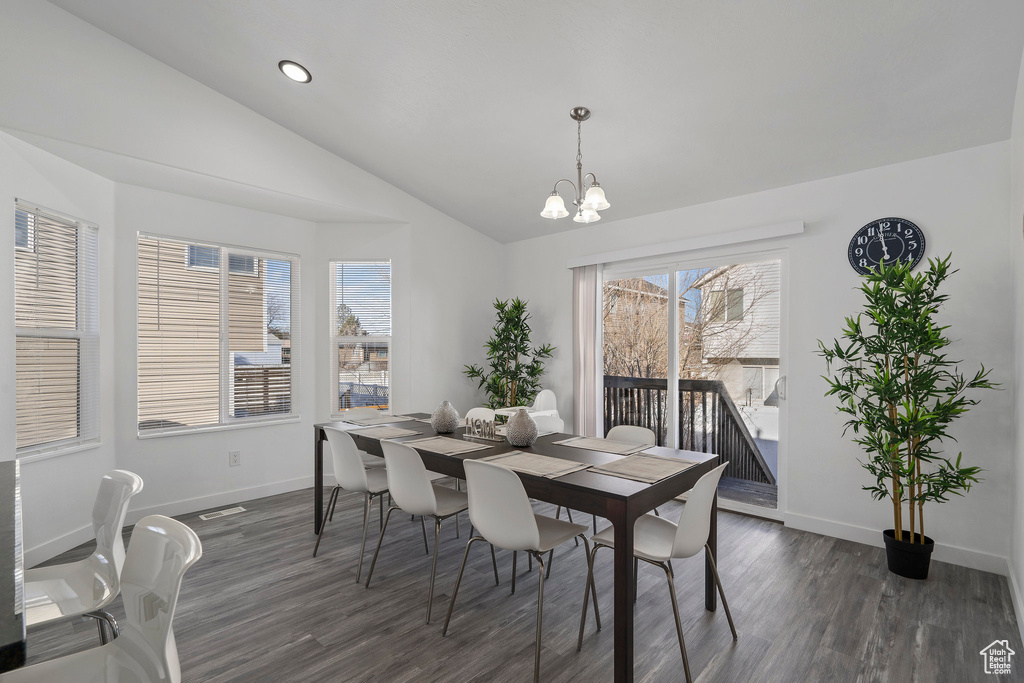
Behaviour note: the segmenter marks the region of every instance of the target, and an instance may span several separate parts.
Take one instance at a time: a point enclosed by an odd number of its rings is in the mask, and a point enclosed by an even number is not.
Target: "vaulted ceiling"
[[[764,0],[746,2],[530,0],[504,3],[463,0],[218,1],[51,0],[82,19],[495,239],[508,242],[577,227],[569,218],[550,222],[537,214],[556,179],[575,176],[576,126],[567,113],[578,104],[593,110],[582,131],[584,172],[596,173],[612,206],[602,216],[612,221],[1007,139],[1024,41],[1024,4],[1018,0],[989,0],[985,2]],[[313,73],[313,82],[302,86],[286,80],[276,67],[283,58],[303,63]]]

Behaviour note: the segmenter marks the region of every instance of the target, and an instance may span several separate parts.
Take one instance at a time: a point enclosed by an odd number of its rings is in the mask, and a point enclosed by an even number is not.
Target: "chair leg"
[[[460,536],[460,528],[459,515],[457,512],[455,516],[456,532],[456,538],[458,539]]]
[[[500,582],[496,564],[496,559],[493,544],[490,544],[490,548],[492,559],[492,563],[496,585],[500,585]]]
[[[517,551],[513,551],[512,569],[511,588],[511,595],[515,593],[516,580],[517,562]]]
[[[672,603],[673,612],[684,668],[685,676],[687,683],[691,683],[692,679],[691,677],[681,624],[679,616],[677,600],[671,573],[666,565],[660,563],[659,566],[665,571]]]
[[[543,598],[543,590],[545,577],[544,564],[540,553],[538,553],[536,558],[539,566],[538,579],[538,600],[537,613],[536,636],[535,663],[534,682],[539,683],[539,679],[542,630]]]
[[[705,544],[706,555],[712,570],[730,627],[734,640],[739,639],[734,625],[724,592],[715,561],[708,545]]]
[[[102,646],[106,644],[111,640],[119,636],[119,628],[115,618],[107,612],[102,610],[98,610],[82,615],[96,620],[99,638]]]
[[[440,518],[435,518],[435,531],[433,559],[429,585],[426,623],[429,624],[430,620],[433,594],[436,572],[436,565],[437,561],[441,520]]]
[[[379,506],[379,524],[381,531],[383,528],[383,519],[384,515],[383,504],[383,495],[378,496]]]
[[[571,509],[567,507],[566,509],[568,520],[570,523],[574,523],[573,519],[572,518]],[[580,546],[579,545],[579,541],[578,537],[574,537],[574,539],[576,547]]]
[[[372,575],[386,529],[387,523],[389,521],[391,513],[395,510],[401,509],[395,506],[391,506],[388,510],[384,519],[377,543],[368,573],[367,581],[365,586],[368,590],[372,576]]]
[[[359,584],[361,572],[361,568],[365,546],[366,535],[369,521],[370,511],[372,503],[372,496],[366,492],[365,497],[364,520],[362,534],[362,539],[360,547],[360,552],[357,569],[357,575],[356,582]]]
[[[532,554],[528,553],[527,552],[528,562],[528,571],[532,573]]]
[[[594,534],[598,534],[597,525],[597,519],[596,515],[592,515],[593,526]]]
[[[452,594],[443,629],[442,636],[446,636],[457,595],[468,557],[469,550],[474,542],[479,541],[484,541],[484,537],[474,536],[468,542],[465,550],[463,559]]]
[[[328,508],[332,514],[326,519],[321,521],[320,529],[317,535],[317,540],[314,549],[313,557],[316,557],[325,527],[327,522],[333,514],[334,506],[336,503],[340,487],[335,486],[331,493],[328,504]],[[365,517],[364,519],[364,529],[365,527]]]
[[[554,547],[549,552],[549,556],[547,570],[547,574],[546,578],[550,578],[550,574],[553,563],[553,557]],[[541,571],[543,571],[543,566],[541,563]]]
[[[581,651],[585,626],[585,620],[588,608],[588,601],[592,590],[593,592],[595,615],[598,631],[601,627],[598,604],[593,574],[593,557],[598,547],[595,543],[594,551],[590,551],[588,541],[584,535],[584,544],[588,565],[588,574],[585,587],[585,591],[579,631],[577,651]]]
[[[333,502],[329,502],[329,509],[328,520],[333,522],[333,513],[334,515],[337,500],[337,496],[335,494],[332,499]],[[340,489],[336,485],[335,489]],[[332,494],[334,494],[334,490],[332,490]]]
[[[421,527],[423,538],[425,550],[425,554],[429,554],[429,550],[425,528],[424,518],[421,515]]]

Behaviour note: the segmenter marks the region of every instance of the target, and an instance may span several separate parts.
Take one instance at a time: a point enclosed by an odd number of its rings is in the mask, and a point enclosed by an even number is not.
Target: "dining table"
[[[615,681],[632,681],[634,677],[633,543],[635,522],[640,517],[691,489],[699,478],[717,466],[719,458],[713,454],[655,446],[644,449],[644,453],[686,461],[690,466],[655,483],[646,483],[583,469],[555,478],[518,473],[528,495],[534,499],[606,518],[614,528],[614,627],[614,647],[613,668]],[[464,437],[489,448],[459,455],[447,455],[416,448],[427,470],[461,479],[465,479],[464,460],[488,457],[518,450],[595,466],[605,465],[619,460],[624,456],[599,450],[584,449],[557,443],[572,438],[571,434],[547,434],[539,437],[531,447],[517,449],[508,443]],[[324,456],[325,428],[332,427],[349,431],[360,450],[382,456],[380,440],[360,432],[361,426],[343,421],[314,424],[314,533],[324,521]],[[406,441],[438,436],[430,424],[427,413],[411,413],[396,417],[396,422],[379,424],[417,432],[394,440]],[[717,599],[713,570],[705,560],[705,607],[712,612],[717,608]],[[708,549],[717,563],[717,495],[711,510]],[[464,428],[460,427],[450,437],[463,440]]]

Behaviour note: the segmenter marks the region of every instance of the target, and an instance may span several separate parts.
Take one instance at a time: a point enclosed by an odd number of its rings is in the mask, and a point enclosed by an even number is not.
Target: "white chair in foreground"
[[[542,555],[557,546],[577,536],[583,538],[589,564],[591,556],[585,534],[586,527],[535,514],[519,477],[511,469],[487,462],[466,460],[464,464],[467,482],[470,519],[480,535],[472,537],[467,544],[459,574],[451,598],[443,630],[446,635],[469,552],[474,541],[485,541],[509,550],[528,552],[539,564],[538,602],[534,675],[534,680],[539,681],[542,624],[544,569]],[[595,615],[599,623],[599,616],[595,597]],[[592,590],[588,581],[587,590]]]
[[[385,440],[381,442],[387,466],[389,490],[394,503],[387,511],[365,584],[368,589],[391,513],[399,508],[412,515],[431,516],[435,523],[434,550],[429,584],[426,623],[430,623],[441,524],[444,519],[455,516],[468,508],[467,493],[433,483],[419,455],[411,446],[398,442]],[[497,581],[497,569],[492,547],[492,560]]]
[[[121,590],[127,619],[118,638],[111,643],[0,675],[2,683],[82,683],[86,681],[101,681],[107,683],[180,683],[181,673],[172,625],[183,574],[201,557],[202,549],[198,536],[184,524],[160,515],[151,515],[141,520],[134,528],[121,575]]]
[[[130,499],[143,489],[143,480],[136,474],[122,470],[113,470],[102,477],[92,512],[92,519],[96,543],[95,551],[87,558],[78,562],[31,569],[25,572],[24,586],[26,625],[30,627],[72,617],[87,616],[96,619],[101,643],[109,642],[103,625],[109,626],[112,638],[118,636],[118,627],[114,617],[102,610],[115,599],[120,589],[120,576],[125,559],[122,529]]]
[[[674,575],[668,561],[674,558],[688,558],[704,550],[718,589],[734,640],[738,638],[714,559],[707,544],[710,530],[710,513],[718,483],[722,472],[729,463],[724,463],[702,476],[691,490],[677,524],[659,517],[648,514],[639,518],[634,525],[634,557],[661,568],[666,573],[674,615],[676,628],[687,682],[692,680],[689,668],[673,579]],[[593,536],[594,546],[589,565],[587,588],[588,592],[594,583],[593,564],[596,551],[601,547],[614,548],[614,529],[610,527]],[[578,651],[582,649],[588,595],[585,591],[578,643]]]

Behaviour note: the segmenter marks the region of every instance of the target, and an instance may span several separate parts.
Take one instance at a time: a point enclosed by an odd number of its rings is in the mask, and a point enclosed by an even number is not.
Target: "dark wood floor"
[[[312,558],[311,491],[307,490],[242,503],[247,513],[204,522],[195,514],[181,516],[201,537],[205,554],[184,579],[174,627],[185,681],[528,681],[532,676],[537,577],[521,563],[516,595],[509,595],[510,553],[498,551],[501,587],[495,587],[486,546],[474,546],[448,638],[440,637],[444,616],[464,546],[468,522],[457,540],[450,522],[443,531],[432,624],[424,625],[429,556],[425,555],[419,525],[404,515],[393,517],[370,590],[354,582],[359,528],[359,497],[343,496],[316,559]],[[675,562],[682,621],[693,673],[697,681],[999,681],[983,674],[980,650],[995,639],[1008,639],[1024,665],[1024,655],[1005,577],[935,562],[927,582],[914,582],[888,574],[882,550],[791,529],[767,521],[721,512],[719,541],[721,574],[739,633],[739,642],[732,642],[724,612],[708,613],[703,608],[703,566],[700,557]],[[606,627],[598,634],[590,618],[582,654],[575,649],[585,572],[584,552],[570,544],[556,552],[553,576],[546,584],[542,678],[549,681],[609,681],[612,655],[611,553],[598,553],[597,579]],[[635,635],[637,681],[684,681],[663,574],[642,566]],[[92,623],[64,623],[29,631],[30,663],[93,646],[97,641]],[[77,559],[92,550],[89,545],[55,558],[55,562]],[[660,510],[671,518],[679,514],[675,503]],[[112,612],[123,617],[119,599]],[[537,512],[553,512],[538,503]]]

